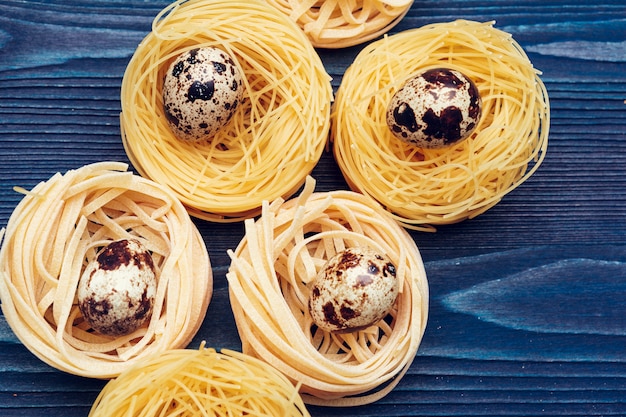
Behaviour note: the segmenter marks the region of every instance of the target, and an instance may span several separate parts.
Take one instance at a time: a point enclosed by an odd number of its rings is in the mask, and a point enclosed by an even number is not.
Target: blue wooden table
[[[536,68],[540,69],[551,100],[552,120],[547,158],[535,175],[491,210],[473,220],[440,228],[436,234],[412,232],[424,259],[431,290],[430,320],[414,364],[397,388],[377,404],[349,409],[310,408],[313,416],[445,416],[626,415],[626,6],[623,0],[574,1],[556,0],[487,1],[416,1],[407,16],[392,32],[458,18],[496,22],[496,27],[508,32],[523,46]],[[120,86],[125,67],[139,41],[148,33],[152,19],[168,1],[33,1],[1,0],[0,9],[0,227],[4,227],[21,195],[11,189],[16,185],[28,188],[56,173],[101,160],[127,160],[119,134]],[[0,416],[85,416],[104,382],[64,374],[42,363],[20,344],[0,314]],[[208,247],[215,272],[215,294],[205,322],[192,345],[206,339],[209,346],[235,348],[240,346],[228,301],[225,274],[229,261],[225,250],[234,248],[243,234],[242,224],[220,225],[197,221]],[[333,51],[319,50],[336,89],[346,68],[363,46]],[[330,154],[325,154],[314,172],[320,191],[347,188]]]

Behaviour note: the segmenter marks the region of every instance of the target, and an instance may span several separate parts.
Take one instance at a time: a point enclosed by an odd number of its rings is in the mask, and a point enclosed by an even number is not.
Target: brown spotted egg
[[[309,311],[315,325],[324,330],[331,332],[348,332],[355,331],[369,327],[385,317],[392,309],[399,291],[399,285],[396,276],[396,269],[388,256],[377,252],[370,248],[364,247],[353,247],[338,253],[330,259],[318,274],[312,284],[309,301]]]
[[[152,312],[157,286],[157,282],[153,260],[150,254],[138,240],[132,239],[123,239],[109,243],[98,253],[97,257],[88,264],[80,278],[77,291],[78,306],[84,318],[93,330],[105,335],[117,336],[130,334],[150,319]]]
[[[386,122],[394,136],[406,142],[424,148],[443,148],[459,142],[469,137],[476,127],[480,118],[482,104],[478,89],[472,80],[457,70],[445,68],[433,68],[409,79],[393,96],[388,106],[386,114]]]
[[[163,103],[167,122],[176,137],[184,141],[190,141],[194,142],[211,138],[222,128],[228,124],[242,99],[243,91],[243,84],[242,77],[233,58],[222,49],[211,47],[204,47],[190,50],[180,55],[169,67],[165,76],[163,88]]]

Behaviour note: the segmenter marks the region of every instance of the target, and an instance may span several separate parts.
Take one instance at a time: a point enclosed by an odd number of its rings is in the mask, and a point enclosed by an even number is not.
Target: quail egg
[[[111,242],[98,253],[97,257],[88,264],[80,278],[77,291],[78,306],[84,318],[93,330],[105,335],[113,336],[128,335],[143,325],[151,317],[157,286],[157,282],[153,260],[150,254],[137,239],[123,239]]]
[[[309,311],[315,325],[324,330],[331,332],[351,332],[366,328],[374,324],[386,316],[392,309],[399,291],[399,285],[396,276],[396,269],[389,257],[368,247],[352,247],[338,253],[330,259],[318,274],[312,284],[309,301]]]
[[[242,99],[243,93],[243,84],[242,77],[234,59],[227,53],[219,48],[211,47],[203,47],[190,50],[180,55],[169,67],[165,76],[163,88],[163,103],[165,115],[170,128],[179,140],[195,142],[210,138],[229,123]]]
[[[386,114],[386,122],[394,136],[406,142],[411,143],[419,147],[435,149],[450,146],[469,137],[475,129],[479,121],[482,110],[482,103],[478,89],[472,80],[459,71],[446,68],[433,68],[407,80],[403,86],[394,94],[388,106]]]

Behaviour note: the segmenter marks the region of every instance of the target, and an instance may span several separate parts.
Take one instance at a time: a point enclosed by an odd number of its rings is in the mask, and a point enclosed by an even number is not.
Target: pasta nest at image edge
[[[41,360],[60,370],[85,377],[100,378],[114,377],[143,357],[151,354],[185,346],[190,342],[205,316],[213,292],[213,277],[208,253],[203,240],[184,207],[167,189],[151,181],[127,171],[127,164],[112,162],[101,162],[52,176],[29,191],[15,209],[8,222],[0,251],[0,292],[3,313],[9,325],[22,343]],[[151,254],[158,279],[151,318],[147,324],[125,336],[108,336],[93,331],[82,315],[76,301],[78,283],[83,272],[100,248],[117,239],[138,239]]]
[[[484,213],[531,176],[543,162],[547,151],[550,114],[548,95],[537,71],[521,48],[509,34],[493,27],[493,22],[482,23],[462,20],[432,24],[388,36],[365,47],[346,71],[333,103],[331,134],[334,156],[349,186],[379,202],[405,227],[425,231],[434,231],[437,225],[455,223]],[[482,116],[471,137],[454,145],[439,149],[424,149],[402,141],[393,136],[385,119],[387,107],[393,95],[407,79],[428,69],[444,67],[460,71],[476,83],[482,102]]]
[[[291,379],[301,384],[300,391],[306,403],[339,406],[349,406],[369,403],[380,399],[393,389],[412,362],[422,338],[428,316],[428,286],[423,264],[417,247],[406,231],[376,204],[362,195],[351,191],[313,192],[315,182],[310,176],[301,195],[286,202],[282,200],[264,204],[261,217],[256,221],[250,219],[245,222],[246,234],[235,251],[229,251],[231,265],[227,274],[231,302],[244,353],[257,357],[269,363]],[[336,253],[352,246],[368,246],[388,255],[396,267],[400,290],[395,307],[388,316],[366,329],[347,333],[332,333],[321,330],[314,325],[308,309],[309,285],[327,260]]]
[[[360,0],[356,1],[336,0],[310,1],[294,0],[269,0],[267,1],[300,25],[315,47],[326,48],[342,48],[357,45],[373,39],[389,31],[406,15],[414,0]]]
[[[184,415],[223,416],[306,417],[310,416],[295,386],[288,379],[264,362],[238,352],[228,350],[216,351],[201,344],[200,349],[184,349],[172,350],[142,360],[106,385],[92,406],[89,417],[134,416],[165,416]]]
[[[250,0],[227,2],[212,0],[177,1],[166,8],[154,19],[152,30],[138,46],[126,69],[121,86],[121,120],[122,138],[127,155],[139,173],[171,189],[195,217],[218,222],[237,221],[258,213],[262,201],[289,196],[298,190],[321,156],[328,138],[332,97],[331,81],[317,53],[300,28],[286,16],[265,2]],[[177,139],[169,127],[164,113],[162,91],[165,74],[170,64],[182,53],[202,47],[216,47],[233,58],[243,81],[243,97],[229,123],[211,138],[200,142],[187,142]]]

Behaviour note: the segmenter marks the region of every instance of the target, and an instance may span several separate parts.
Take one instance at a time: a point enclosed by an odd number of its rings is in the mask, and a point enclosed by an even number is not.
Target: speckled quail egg
[[[157,286],[157,282],[153,260],[151,255],[137,239],[123,239],[111,242],[98,253],[97,257],[88,264],[80,278],[77,291],[78,306],[85,320],[96,331],[104,335],[115,336],[130,334],[150,319],[153,307]]]
[[[467,138],[473,133],[479,121],[482,110],[482,102],[478,89],[472,80],[457,70],[445,68],[430,69],[407,80],[404,84],[393,96],[388,106],[386,114],[386,122],[394,136],[406,142],[411,143],[419,147],[432,149],[450,146]]]
[[[366,328],[374,324],[386,316],[392,309],[399,291],[399,285],[396,276],[396,269],[389,257],[368,247],[352,247],[338,253],[327,261],[316,277],[312,284],[309,301],[309,311],[315,325],[324,330],[331,332],[350,332]]]
[[[211,47],[203,47],[190,50],[180,55],[169,67],[165,76],[163,88],[163,100],[164,110],[168,124],[176,137],[184,141],[196,142],[202,140],[211,138],[221,129],[228,124],[242,99],[243,93],[243,84],[242,77],[234,59],[227,53],[219,48]]]

